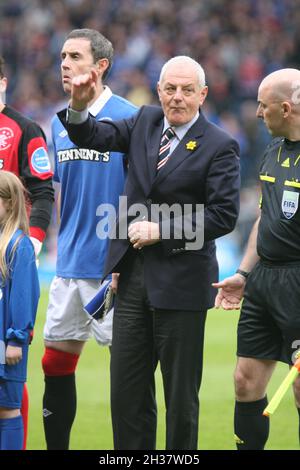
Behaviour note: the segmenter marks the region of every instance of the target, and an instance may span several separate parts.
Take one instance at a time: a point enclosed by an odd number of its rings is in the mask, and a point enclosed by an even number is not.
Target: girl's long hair
[[[11,172],[0,170],[0,197],[3,201],[6,211],[4,218],[0,222],[0,273],[3,283],[9,275],[9,268],[19,241],[21,237],[18,237],[12,248],[10,259],[7,261],[6,253],[8,245],[13,235],[17,229],[21,229],[26,235],[29,232],[28,219],[26,208],[25,189],[19,178]]]

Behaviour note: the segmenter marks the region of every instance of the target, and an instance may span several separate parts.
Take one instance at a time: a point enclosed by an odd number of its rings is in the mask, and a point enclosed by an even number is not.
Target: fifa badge
[[[298,205],[299,193],[291,191],[285,190],[284,189],[282,200],[282,206],[281,204],[283,214],[286,219],[290,219],[294,216],[298,209]]]

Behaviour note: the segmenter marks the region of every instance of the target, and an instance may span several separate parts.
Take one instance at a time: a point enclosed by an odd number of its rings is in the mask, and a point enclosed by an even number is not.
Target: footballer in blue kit
[[[56,115],[52,123],[52,132],[55,156],[54,180],[60,185],[60,226],[58,236],[56,275],[50,287],[49,302],[44,330],[45,348],[42,364],[45,377],[45,392],[43,398],[43,413],[45,437],[48,450],[65,450],[69,448],[70,433],[76,413],[76,393],[75,372],[80,355],[86,341],[93,334],[98,344],[111,346],[112,337],[112,323],[113,311],[112,309],[101,323],[90,319],[84,308],[97,293],[101,286],[104,264],[108,248],[108,236],[98,236],[97,227],[103,220],[101,207],[108,204],[118,210],[119,197],[123,192],[127,166],[126,154],[116,152],[104,152],[76,147],[70,140],[66,130]],[[91,68],[96,70],[98,78],[94,93],[89,104],[89,112],[96,120],[107,119],[117,120],[130,117],[137,112],[136,107],[126,100],[114,94],[103,82],[112,64],[113,50],[111,43],[97,31],[89,29],[79,29],[71,32],[67,37],[61,52],[61,72],[64,91],[69,95],[72,88],[72,80],[78,75],[89,72]]]
[[[52,124],[52,131],[55,154],[55,166],[54,181],[61,183],[61,216],[59,232],[56,275],[65,278],[102,279],[103,267],[108,245],[108,239],[100,239],[97,235],[97,225],[100,219],[97,215],[98,206],[104,203],[111,204],[117,209],[119,201],[119,196],[123,191],[127,164],[125,155],[118,152],[111,152],[103,153],[86,149],[78,149],[70,140],[67,133],[56,115]],[[117,120],[129,117],[137,110],[129,102],[118,96],[112,94],[109,88],[105,87],[104,91],[89,110],[96,120],[107,119]]]

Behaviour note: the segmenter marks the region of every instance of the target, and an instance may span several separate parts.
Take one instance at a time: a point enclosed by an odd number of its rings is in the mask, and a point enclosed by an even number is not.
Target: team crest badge
[[[2,127],[1,129],[0,127],[0,150],[5,150],[11,146],[14,136],[14,134],[11,128],[6,127]]]
[[[294,216],[298,209],[298,205],[299,193],[285,190],[283,193],[282,202],[282,211],[286,219],[290,219]]]

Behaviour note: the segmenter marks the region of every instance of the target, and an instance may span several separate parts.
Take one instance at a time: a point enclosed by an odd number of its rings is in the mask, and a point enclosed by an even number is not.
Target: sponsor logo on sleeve
[[[36,149],[32,152],[31,159],[31,164],[33,168],[36,172],[41,174],[43,173],[47,173],[51,170],[49,158],[48,153],[44,147],[40,147]]]

